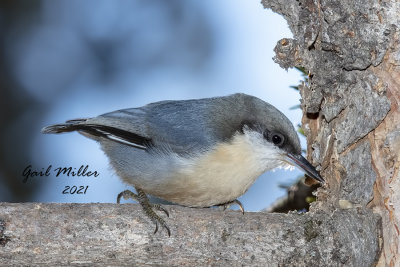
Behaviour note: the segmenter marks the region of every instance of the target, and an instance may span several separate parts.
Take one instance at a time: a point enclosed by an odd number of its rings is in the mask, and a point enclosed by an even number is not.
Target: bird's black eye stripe
[[[264,130],[263,135],[265,139],[269,141],[270,132],[268,130]]]

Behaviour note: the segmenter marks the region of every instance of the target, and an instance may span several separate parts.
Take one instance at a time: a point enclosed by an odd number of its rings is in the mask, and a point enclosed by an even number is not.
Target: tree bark
[[[399,51],[400,1],[340,1],[336,0],[272,1],[263,0],[264,5],[283,15],[286,19],[294,35],[294,39],[282,39],[276,46],[276,62],[285,68],[296,66],[301,66],[310,71],[309,83],[301,85],[302,105],[304,111],[303,124],[309,145],[308,154],[312,156],[312,162],[318,166],[327,182],[325,189],[319,191],[319,203],[314,206],[314,210],[335,210],[341,206],[358,206],[372,208],[374,212],[382,216],[383,226],[383,250],[379,262],[380,266],[400,266],[399,226],[400,220],[400,175],[399,171],[400,159],[400,55]]]
[[[321,212],[298,214],[242,213],[235,211],[225,211],[214,209],[194,209],[175,206],[168,206],[171,216],[167,221],[171,229],[171,238],[164,229],[153,235],[154,224],[146,218],[137,204],[44,204],[30,203],[20,204],[0,203],[0,266],[42,265],[56,266],[61,265],[134,265],[141,264],[170,266],[239,265],[280,266],[369,266],[375,262],[379,253],[378,237],[381,229],[379,218],[366,208],[339,209],[329,213]],[[366,256],[365,251],[371,252]]]

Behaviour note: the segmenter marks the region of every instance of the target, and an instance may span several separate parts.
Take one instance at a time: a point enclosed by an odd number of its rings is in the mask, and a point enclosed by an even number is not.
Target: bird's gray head
[[[253,152],[264,166],[265,170],[271,169],[289,164],[298,167],[311,177],[321,182],[324,181],[315,169],[301,154],[301,150],[300,141],[295,129],[292,124],[286,116],[273,106],[255,97],[243,94],[235,94],[225,103],[219,103],[218,107],[217,114],[222,114],[222,117],[230,119],[223,122],[217,122],[221,127],[218,131],[225,132],[226,136],[233,132],[237,134],[229,135],[234,137],[240,135],[252,147]],[[219,116],[215,116],[217,121]]]

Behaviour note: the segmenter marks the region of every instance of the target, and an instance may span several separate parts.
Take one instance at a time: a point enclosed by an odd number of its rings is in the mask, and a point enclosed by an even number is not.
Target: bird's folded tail
[[[69,120],[65,122],[67,123],[56,124],[45,127],[40,131],[45,134],[56,133],[70,132],[79,130],[83,130],[80,124],[81,123],[86,121],[86,119],[75,119],[73,120]]]
[[[150,139],[140,136],[135,133],[130,132],[116,127],[99,124],[95,124],[88,122],[88,119],[75,119],[73,120],[69,120],[64,123],[51,125],[43,128],[41,132],[45,134],[54,134],[66,132],[70,132],[77,131],[86,136],[94,139],[98,139],[95,137],[100,137],[104,138],[141,149],[146,149],[152,145]]]

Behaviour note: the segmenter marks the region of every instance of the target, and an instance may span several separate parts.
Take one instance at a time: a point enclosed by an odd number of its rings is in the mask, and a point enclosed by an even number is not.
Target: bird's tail
[[[64,123],[60,124],[56,124],[45,127],[40,131],[45,134],[55,133],[59,133],[76,131],[85,129],[86,127],[83,123],[83,125],[81,124],[87,120],[88,119],[76,119],[72,120],[69,120]]]
[[[114,126],[110,126],[99,123],[95,123],[90,119],[76,119],[72,120],[69,120],[64,123],[60,124],[56,124],[45,127],[41,130],[42,133],[47,134],[53,133],[53,134],[66,132],[70,132],[77,131],[85,136],[95,140],[99,140],[99,138],[103,138],[107,139],[137,148],[142,149],[146,149],[152,145],[151,139],[141,136],[137,134]]]

